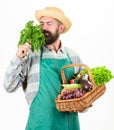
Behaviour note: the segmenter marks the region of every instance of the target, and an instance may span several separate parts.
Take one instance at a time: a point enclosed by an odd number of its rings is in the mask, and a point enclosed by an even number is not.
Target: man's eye
[[[43,26],[43,23],[40,23],[41,26]]]
[[[53,24],[51,22],[47,22],[48,26],[49,25]]]

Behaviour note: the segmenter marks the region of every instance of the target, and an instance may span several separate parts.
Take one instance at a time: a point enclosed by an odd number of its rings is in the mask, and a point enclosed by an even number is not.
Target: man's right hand
[[[18,48],[16,55],[20,58],[23,58],[28,52],[31,48],[31,46],[27,41],[24,45],[20,45]]]

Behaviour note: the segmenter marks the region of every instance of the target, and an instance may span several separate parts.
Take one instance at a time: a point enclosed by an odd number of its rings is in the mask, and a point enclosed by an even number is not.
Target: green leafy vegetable
[[[90,70],[92,74],[94,80],[96,84],[96,85],[101,86],[106,83],[109,82],[113,77],[114,79],[114,76],[113,76],[111,71],[110,70],[105,67],[107,66],[102,66],[100,67],[99,65],[98,67],[90,68]],[[87,74],[87,70],[85,69],[83,70],[82,71],[82,72]]]
[[[33,25],[34,21],[29,21],[25,24],[25,28],[24,29],[20,31],[20,39],[18,43],[18,47],[19,45],[23,45],[25,42],[29,42],[31,45],[31,50],[34,51],[34,50],[38,51],[41,46],[45,44],[45,37],[40,27],[40,25]]]

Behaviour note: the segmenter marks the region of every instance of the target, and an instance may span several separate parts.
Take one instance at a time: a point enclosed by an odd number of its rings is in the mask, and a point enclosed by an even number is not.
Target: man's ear
[[[62,33],[64,31],[65,27],[63,24],[60,24],[59,29],[59,33]]]

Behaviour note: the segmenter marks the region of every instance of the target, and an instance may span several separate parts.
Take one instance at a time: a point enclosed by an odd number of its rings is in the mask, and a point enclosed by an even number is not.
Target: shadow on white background
[[[11,1],[5,0],[0,3],[0,35],[1,33],[0,42],[0,90],[0,130],[24,130],[27,121],[29,109],[29,106],[28,106],[24,96],[23,90],[20,88],[14,93],[9,94],[4,90],[3,85],[3,78],[6,68],[9,64],[10,60],[14,57],[17,49],[17,44],[19,40],[20,31],[28,20],[33,20],[37,23],[36,18],[35,20],[34,14],[35,10],[40,9],[46,6],[57,6],[61,8],[65,11],[67,16],[72,20],[72,26],[69,32],[61,36],[61,40],[62,39],[65,45],[73,49],[79,53],[85,64],[86,64],[90,67],[101,66],[106,65],[112,72],[114,75],[114,63],[113,59],[114,53],[113,49],[114,37],[114,14],[113,16],[114,8],[114,0],[98,0],[94,1],[88,0],[80,0],[82,1],[76,0],[77,1],[71,0],[41,0],[43,1],[37,0],[32,1],[24,0],[17,1],[9,0]],[[107,90],[105,94],[101,97],[94,104],[93,102],[93,107],[88,110],[88,112],[79,114],[81,127],[81,130],[114,130],[114,124],[113,126],[114,116],[114,101],[113,103],[114,96],[113,91],[114,93],[114,80],[111,80],[106,86]]]

